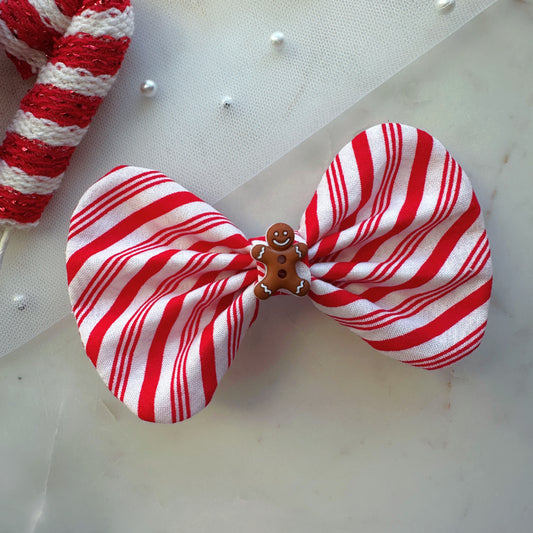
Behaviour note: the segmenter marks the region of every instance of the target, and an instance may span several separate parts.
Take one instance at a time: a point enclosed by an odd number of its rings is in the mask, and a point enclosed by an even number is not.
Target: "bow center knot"
[[[263,266],[264,274],[258,281],[254,288],[254,293],[257,298],[263,300],[268,298],[281,288],[297,296],[305,296],[310,288],[310,272],[308,267],[304,262],[307,256],[308,248],[306,244],[296,239],[295,231],[288,225],[284,223],[276,223],[267,230],[265,237],[267,243],[255,244],[251,250],[252,257]]]

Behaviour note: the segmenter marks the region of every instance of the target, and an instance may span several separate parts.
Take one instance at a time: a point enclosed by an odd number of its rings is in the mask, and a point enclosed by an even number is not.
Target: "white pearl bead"
[[[273,33],[272,33],[270,37],[270,41],[272,45],[279,48],[283,46],[285,39],[285,35],[281,32],[277,31]]]
[[[13,303],[16,308],[20,311],[22,311],[26,309],[27,305],[27,299],[25,295],[21,294],[17,294],[13,296]]]
[[[227,96],[222,99],[222,107],[226,109],[229,109],[233,104],[233,100],[231,97]]]
[[[445,11],[453,9],[455,5],[455,0],[436,0],[435,4],[437,9],[441,11]]]
[[[157,92],[157,85],[153,80],[147,79],[141,85],[140,89],[142,94],[147,97],[150,98],[154,96]]]

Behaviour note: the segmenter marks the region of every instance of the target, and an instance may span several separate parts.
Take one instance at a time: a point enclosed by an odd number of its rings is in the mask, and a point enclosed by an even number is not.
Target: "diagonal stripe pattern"
[[[175,422],[189,418],[210,403],[217,386],[233,360],[243,337],[258,315],[259,303],[252,290],[264,272],[250,254],[252,245],[265,239],[249,239],[219,212],[161,173],[133,167],[119,167],[102,178],[83,196],[72,217],[67,250],[67,271],[72,308],[88,355],[110,390],[142,419],[157,422]],[[485,330],[492,279],[490,250],[479,205],[467,176],[442,145],[425,131],[398,124],[382,124],[360,133],[339,152],[325,173],[302,218],[296,238],[309,246],[307,262],[311,280],[310,298],[318,309],[356,333],[375,349],[395,359],[426,369],[437,369],[458,361],[479,346]]]

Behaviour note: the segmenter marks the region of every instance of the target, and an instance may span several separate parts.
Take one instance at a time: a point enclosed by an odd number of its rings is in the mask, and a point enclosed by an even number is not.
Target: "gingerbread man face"
[[[283,223],[277,223],[270,227],[266,235],[267,242],[269,246],[273,249],[278,251],[282,251],[288,249],[293,244],[294,240],[294,232],[292,228],[288,225]]]
[[[258,299],[267,299],[279,289],[285,289],[294,294],[300,296],[306,295],[310,288],[309,282],[299,277],[296,271],[296,263],[306,257],[308,249],[306,245],[301,243],[294,244],[294,232],[291,227],[283,223],[277,223],[270,227],[266,235],[267,243],[255,245],[251,251],[251,256],[266,266],[265,276],[257,283],[254,289],[254,293]]]

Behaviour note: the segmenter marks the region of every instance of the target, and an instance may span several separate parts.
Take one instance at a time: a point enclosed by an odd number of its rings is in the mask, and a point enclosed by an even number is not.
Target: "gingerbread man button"
[[[296,263],[304,259],[307,255],[308,249],[307,245],[300,243],[294,244],[294,231],[288,224],[278,223],[270,227],[266,234],[267,245],[259,244],[255,245],[251,251],[252,257],[266,266],[265,276],[255,285],[254,292],[256,297],[263,300],[268,298],[279,289],[285,289],[298,296],[303,296],[307,294],[310,288],[310,282],[299,277],[296,271]]]

